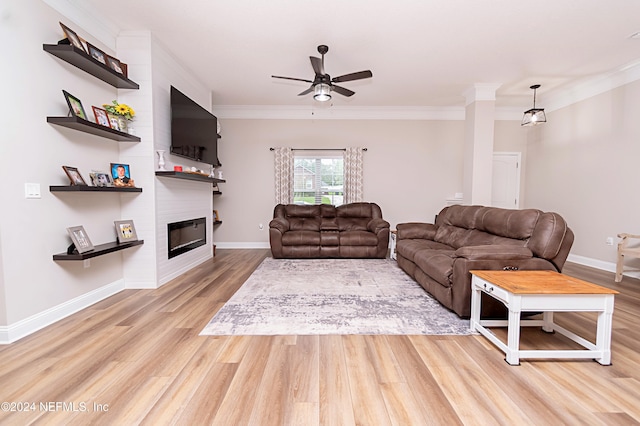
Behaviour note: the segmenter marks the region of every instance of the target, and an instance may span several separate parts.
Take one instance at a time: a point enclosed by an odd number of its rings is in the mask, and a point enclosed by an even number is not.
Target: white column
[[[464,199],[464,204],[491,205],[492,191],[492,174],[495,114],[495,92],[501,84],[489,83],[491,84],[478,83],[463,93],[466,99],[465,114],[465,150],[463,183]]]

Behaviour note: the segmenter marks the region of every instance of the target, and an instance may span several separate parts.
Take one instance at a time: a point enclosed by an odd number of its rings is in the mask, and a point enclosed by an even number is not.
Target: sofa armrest
[[[427,223],[409,222],[411,223],[402,223],[397,225],[397,239],[423,239],[434,240],[437,230],[437,226],[433,224]]]
[[[457,249],[454,254],[457,257],[465,258],[469,260],[515,260],[528,259],[533,257],[533,253],[529,248],[509,245],[480,245],[478,246],[468,246]]]
[[[269,224],[270,229],[271,228],[277,229],[282,233],[283,233],[289,230],[289,221],[283,218],[276,218],[272,220],[271,220]]]
[[[367,229],[371,232],[378,234],[381,230],[390,228],[390,224],[385,220],[380,218],[375,218],[371,220],[370,220],[367,225]]]

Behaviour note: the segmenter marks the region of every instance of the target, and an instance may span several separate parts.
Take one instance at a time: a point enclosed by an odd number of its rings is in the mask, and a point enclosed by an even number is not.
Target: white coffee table
[[[553,271],[485,271],[473,270],[472,275],[472,290],[470,327],[472,331],[477,331],[506,353],[506,361],[511,365],[519,365],[521,358],[591,358],[603,365],[611,365],[611,333],[615,291]],[[551,332],[555,331],[567,337],[585,348],[576,350],[519,350],[520,326],[541,326],[544,331]],[[585,311],[598,312],[596,338],[595,344],[553,322],[553,312],[574,312]],[[482,292],[504,303],[508,310],[508,320],[480,320]],[[486,327],[505,327],[509,328],[506,344]],[[543,320],[521,320],[521,312],[543,312]]]

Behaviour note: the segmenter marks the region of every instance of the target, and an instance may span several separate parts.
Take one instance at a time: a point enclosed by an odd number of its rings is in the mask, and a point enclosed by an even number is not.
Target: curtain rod
[[[346,151],[346,148],[333,148],[335,149],[327,148],[292,148],[292,150],[299,151]],[[274,151],[276,149],[272,147],[271,146],[270,151]],[[362,148],[363,151],[368,151],[368,148]]]

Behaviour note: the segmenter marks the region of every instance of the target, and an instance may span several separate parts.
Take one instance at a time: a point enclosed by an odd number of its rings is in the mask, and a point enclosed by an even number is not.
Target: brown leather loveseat
[[[278,204],[274,209],[274,218],[269,224],[271,252],[274,258],[385,258],[388,250],[389,232],[390,224],[383,219],[380,207],[374,203],[359,202],[341,205],[337,207],[330,205],[314,205]]]
[[[561,271],[574,240],[574,234],[561,216],[555,213],[547,213],[534,209],[513,210],[479,206],[465,206],[455,205],[446,207],[436,216],[435,224],[419,223],[408,223],[398,224],[396,250],[398,265],[441,303],[462,317],[470,317],[471,279],[470,270],[500,270],[507,269]],[[482,316],[503,316],[505,312],[504,306],[492,299],[484,297]]]

